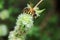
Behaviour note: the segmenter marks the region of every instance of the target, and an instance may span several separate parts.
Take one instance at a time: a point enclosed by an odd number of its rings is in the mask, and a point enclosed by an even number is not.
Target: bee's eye
[[[34,15],[34,17],[38,15],[34,14],[33,17]]]

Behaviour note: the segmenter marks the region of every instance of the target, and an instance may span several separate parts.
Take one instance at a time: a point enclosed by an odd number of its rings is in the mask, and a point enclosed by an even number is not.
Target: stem
[[[40,0],[35,6],[34,8],[38,6],[43,0]]]

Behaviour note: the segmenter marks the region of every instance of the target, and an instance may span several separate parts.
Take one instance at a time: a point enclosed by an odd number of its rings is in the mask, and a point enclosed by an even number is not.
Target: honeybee
[[[33,4],[31,2],[28,6],[27,4],[28,7],[25,7],[23,10],[24,14],[25,13],[31,14],[34,18],[37,18],[37,16],[35,8],[39,7],[37,6],[44,0],[40,0],[34,7],[30,6]]]
[[[31,15],[35,18],[37,15],[34,13],[36,13],[34,9],[32,8],[34,7],[27,8],[29,7],[25,7],[23,10],[24,13],[27,13]]]

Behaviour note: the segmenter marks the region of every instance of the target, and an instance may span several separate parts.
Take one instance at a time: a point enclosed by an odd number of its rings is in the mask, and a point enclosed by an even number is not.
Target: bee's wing
[[[32,8],[31,7],[28,3],[27,6],[28,8]]]

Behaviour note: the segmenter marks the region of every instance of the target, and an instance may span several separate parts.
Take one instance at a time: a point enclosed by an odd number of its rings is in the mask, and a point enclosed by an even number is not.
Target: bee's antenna
[[[34,7],[34,8],[38,6],[43,0],[40,0]]]

